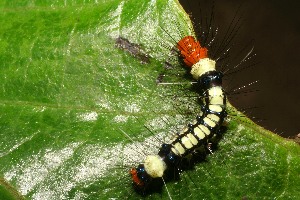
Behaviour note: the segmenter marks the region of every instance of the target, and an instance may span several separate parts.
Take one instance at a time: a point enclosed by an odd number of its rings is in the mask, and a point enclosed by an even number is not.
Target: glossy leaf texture
[[[86,1],[76,0],[54,1],[0,1],[0,161],[0,199],[143,199],[133,191],[128,170],[142,161],[146,154],[158,151],[160,143],[178,124],[186,124],[185,120],[195,116],[179,112],[174,102],[166,94],[174,95],[180,93],[177,87],[161,87],[156,84],[156,80],[170,54],[170,49],[165,48],[173,43],[177,33],[193,34],[191,23],[178,2],[171,0],[126,0]],[[300,147],[294,143],[287,141],[263,129],[243,117],[233,117],[228,124],[228,129],[219,143],[218,149],[203,162],[198,163],[190,170],[182,172],[180,180],[166,183],[172,199],[295,199],[299,196],[300,174]],[[139,53],[149,55],[149,63],[143,63],[138,57],[116,47],[115,42],[119,35],[138,45]],[[167,192],[164,186],[162,191],[148,195],[145,199],[169,199]],[[179,105],[182,109],[195,111],[199,106],[196,102],[190,102],[189,108]],[[151,128],[152,133],[145,129],[144,124]],[[192,95],[192,91],[184,90],[187,95]],[[241,115],[232,108],[233,115]],[[168,36],[163,30],[167,30],[173,37]]]

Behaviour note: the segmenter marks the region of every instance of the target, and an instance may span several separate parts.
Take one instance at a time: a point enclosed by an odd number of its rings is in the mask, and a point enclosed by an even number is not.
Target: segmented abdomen
[[[172,152],[179,156],[185,156],[191,152],[200,145],[203,144],[203,141],[213,136],[223,122],[224,118],[226,115],[226,97],[222,87],[218,86],[214,86],[205,91],[205,96],[204,98],[208,99],[208,103],[201,108],[202,112],[197,116],[195,121],[187,126],[173,141],[171,144],[172,148],[171,147]]]

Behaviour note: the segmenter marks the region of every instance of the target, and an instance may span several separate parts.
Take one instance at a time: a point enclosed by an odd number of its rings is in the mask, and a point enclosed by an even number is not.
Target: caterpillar
[[[180,59],[190,73],[193,79],[197,81],[198,92],[204,101],[200,111],[193,122],[189,124],[178,133],[171,141],[162,144],[157,154],[147,154],[142,152],[146,158],[136,167],[130,168],[131,182],[135,190],[142,195],[148,194],[148,190],[154,191],[152,189],[157,186],[158,181],[165,183],[165,179],[168,175],[175,176],[180,174],[172,174],[173,170],[181,171],[182,161],[200,148],[206,146],[211,138],[216,135],[221,135],[220,129],[227,115],[226,109],[227,97],[222,85],[223,77],[223,72],[216,70],[216,62],[220,67],[220,62],[224,66],[223,58],[227,56],[228,51],[227,46],[235,35],[237,30],[236,25],[239,23],[235,21],[233,27],[228,28],[228,32],[233,33],[233,35],[224,35],[225,41],[221,41],[221,44],[214,43],[215,37],[211,28],[210,21],[207,25],[209,29],[206,33],[197,37],[191,36],[195,34],[186,34],[187,36],[181,36],[184,31],[179,31],[180,36],[171,34],[162,27],[159,28],[172,40]],[[139,47],[138,45],[129,45],[137,48],[133,50],[125,45],[123,48],[138,59],[142,60],[140,54],[137,54]],[[252,52],[252,49],[237,66],[247,59]],[[161,44],[165,48],[169,48],[169,44]],[[175,24],[178,29],[180,29],[180,24]],[[138,149],[139,153],[145,149]],[[167,192],[170,198],[170,194],[166,186]],[[124,40],[123,38],[119,37],[119,40]],[[212,43],[217,46],[211,46]]]
[[[226,95],[222,87],[222,73],[217,71],[216,70],[216,62],[208,57],[208,52],[207,48],[201,46],[199,41],[195,40],[194,36],[186,36],[177,43],[177,48],[186,66],[191,68],[190,72],[193,77],[198,83],[200,89],[203,93],[205,101],[200,113],[197,116],[194,122],[187,125],[179,134],[175,136],[170,144],[163,143],[157,155],[148,155],[145,159],[143,164],[139,164],[137,168],[132,168],[130,172],[134,187],[140,191],[144,191],[153,180],[159,178],[163,178],[165,172],[169,169],[178,167],[182,158],[193,152],[197,148],[205,143],[210,138],[217,133],[227,114],[226,111]]]

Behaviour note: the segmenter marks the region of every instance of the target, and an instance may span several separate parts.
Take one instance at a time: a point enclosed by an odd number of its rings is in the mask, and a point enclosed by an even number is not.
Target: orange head
[[[137,168],[132,168],[130,171],[130,172],[132,179],[133,182],[135,186],[142,187],[144,186],[144,182],[138,177],[138,173],[136,169]]]
[[[139,191],[144,192],[149,184],[151,183],[153,178],[149,175],[145,169],[144,164],[139,164],[137,168],[132,168],[130,171],[131,176],[133,184],[134,184],[135,189],[137,189]]]
[[[191,67],[201,59],[206,58],[208,57],[207,52],[208,51],[207,48],[203,47],[201,47],[199,41],[196,41],[194,37],[192,36],[186,36],[177,43],[177,47],[180,51],[181,56],[182,56],[184,61],[187,66]]]

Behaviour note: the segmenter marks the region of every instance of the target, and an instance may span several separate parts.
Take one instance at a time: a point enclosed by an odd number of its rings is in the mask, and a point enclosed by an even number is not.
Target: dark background
[[[248,109],[246,113],[262,126],[284,137],[288,137],[293,138],[296,134],[300,133],[300,66],[300,6],[297,0],[287,0],[283,1],[277,0],[253,0],[249,1],[233,0],[214,0],[215,9],[214,7],[215,24],[221,29],[226,29],[229,25],[237,11],[242,17],[241,27],[238,38],[241,41],[246,43],[253,38],[254,50],[257,55],[255,59],[260,62],[250,70],[244,70],[238,73],[240,80],[246,79],[259,82],[256,86],[259,91],[249,94],[245,97],[239,97],[231,98],[236,100],[231,101],[236,107],[241,108],[249,106],[254,106],[258,108]],[[195,24],[199,23],[200,17],[200,8],[204,12],[206,8],[211,10],[213,0],[180,0],[181,4],[184,8],[192,17]],[[240,81],[237,78],[236,82]]]

